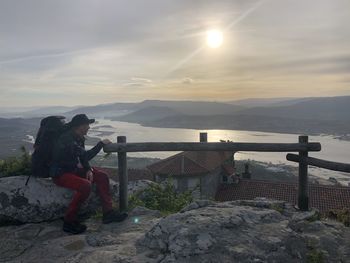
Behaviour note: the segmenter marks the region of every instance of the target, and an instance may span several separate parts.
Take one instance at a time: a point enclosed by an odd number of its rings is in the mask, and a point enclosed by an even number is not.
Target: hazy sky
[[[105,0],[0,0],[0,106],[76,105],[152,99],[232,100],[251,97],[290,97],[350,95],[350,0],[229,0],[225,1],[207,0],[133,0],[127,1]],[[222,30],[224,41],[221,47],[213,49],[206,45],[206,31],[213,28]]]

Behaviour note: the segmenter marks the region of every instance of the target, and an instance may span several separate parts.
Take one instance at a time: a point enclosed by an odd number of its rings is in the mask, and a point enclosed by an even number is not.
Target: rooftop
[[[150,171],[159,175],[185,175],[202,174],[210,172],[221,166],[224,162],[232,157],[232,152],[222,151],[186,151],[175,155],[148,166],[148,168]]]
[[[222,184],[219,188],[216,195],[216,201],[250,200],[259,197],[264,197],[288,202],[293,204],[297,204],[298,185],[295,183],[285,183],[240,179],[240,182],[236,184]],[[350,187],[334,186],[319,185],[309,184],[309,197],[310,207],[317,208],[320,212],[324,212],[335,209],[344,209],[342,208],[350,209]]]

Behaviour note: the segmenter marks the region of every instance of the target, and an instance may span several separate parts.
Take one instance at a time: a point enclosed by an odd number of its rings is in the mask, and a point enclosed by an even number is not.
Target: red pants
[[[77,214],[80,207],[83,202],[86,201],[90,194],[91,190],[91,183],[89,180],[82,177],[77,174],[71,173],[65,173],[60,176],[53,178],[53,181],[56,185],[74,190],[75,192],[72,200],[65,214],[64,220],[71,222],[77,220]],[[92,183],[95,183],[97,188],[97,192],[102,202],[103,213],[112,210],[112,200],[109,189],[109,179],[107,175],[103,172],[93,167],[93,179]]]

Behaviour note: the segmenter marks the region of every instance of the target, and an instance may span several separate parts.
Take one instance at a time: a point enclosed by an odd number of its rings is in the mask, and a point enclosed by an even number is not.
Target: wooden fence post
[[[308,164],[306,160],[308,156],[308,152],[307,150],[305,151],[300,151],[299,154],[300,159],[299,166],[299,175],[298,196],[298,205],[299,209],[303,211],[307,211],[309,208],[308,186]],[[308,142],[308,136],[299,136],[299,143],[307,144]]]
[[[200,142],[208,142],[208,138],[207,140],[208,137],[208,134],[205,132],[201,132],[200,135]]]
[[[127,160],[127,152],[118,152],[118,164],[119,184],[119,204],[120,212],[127,212],[128,208],[128,181]],[[126,136],[118,136],[117,139],[117,143],[126,143]]]

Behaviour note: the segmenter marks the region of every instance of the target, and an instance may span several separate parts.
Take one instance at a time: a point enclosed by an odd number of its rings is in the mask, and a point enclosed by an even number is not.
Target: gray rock
[[[287,206],[286,207],[286,202],[282,201],[275,200],[271,200],[267,198],[263,198],[259,197],[260,198],[256,198],[253,200],[241,200],[233,201],[232,204],[236,204],[244,206],[252,206],[262,208],[267,208],[277,210],[284,210]]]
[[[84,223],[89,227],[85,233],[78,235],[68,235],[62,231],[62,220],[32,224],[26,224],[18,226],[6,226],[0,227],[0,262],[43,262],[47,263],[74,262],[83,262],[87,263],[104,262],[156,262],[152,257],[152,251],[143,251],[143,248],[136,245],[136,241],[142,237],[159,219],[153,217],[153,211],[145,209],[139,219],[137,223],[131,217],[120,223],[102,224],[99,219],[91,218]],[[146,256],[142,253],[146,252]]]
[[[292,216],[292,221],[298,222],[299,221],[306,221],[304,220],[314,221],[318,218],[320,217],[319,212],[317,210],[313,209],[311,210],[306,212],[300,213],[294,213]]]
[[[180,211],[181,213],[192,210],[207,206],[212,205],[210,204],[215,204],[215,202],[214,201],[206,200],[197,200],[193,202],[192,203],[185,207]]]
[[[8,177],[0,178],[0,224],[18,223],[39,222],[57,219],[63,216],[64,212],[72,198],[73,191],[57,186],[48,178],[31,178],[27,186],[24,185],[28,176],[16,176],[14,177]],[[95,210],[100,204],[100,200],[93,191],[86,205],[80,210],[84,213]],[[153,182],[144,180],[142,181],[131,181],[128,186],[129,194],[141,191]],[[111,191],[114,201],[119,199],[119,184],[111,180],[110,181]]]
[[[291,208],[287,214],[276,209],[276,201],[263,200],[264,206],[260,200],[216,203],[212,202],[201,202],[202,208],[198,203],[185,211],[160,218],[155,215],[155,211],[139,207],[130,213],[130,217],[123,222],[104,225],[98,220],[92,218],[87,221],[88,228],[87,232],[75,236],[67,235],[61,231],[61,221],[46,222],[38,224],[0,227],[0,262],[81,262],[85,263],[94,262],[163,262],[244,262],[310,262],[311,256],[315,262],[334,262],[349,262],[350,248],[350,228],[345,227],[339,223],[331,221],[310,221],[309,212],[299,212]],[[137,214],[139,221],[133,220]],[[283,207],[290,207],[286,203]]]
[[[162,262],[307,262],[307,258],[316,255],[322,257],[325,262],[345,262],[350,254],[350,248],[346,246],[350,243],[350,229],[335,222],[309,221],[314,218],[314,212],[300,212],[280,201],[258,199],[210,204],[200,207],[194,203],[189,206],[181,213],[171,215],[159,221],[145,236],[139,243],[163,256]],[[291,209],[286,213],[280,209]]]
[[[6,222],[37,222],[56,219],[63,215],[64,211],[72,196],[73,192],[57,186],[52,183],[51,179],[43,179],[31,178],[31,180],[26,187],[25,184],[27,177],[25,176],[18,176],[14,177],[8,177],[0,178],[0,224]]]

